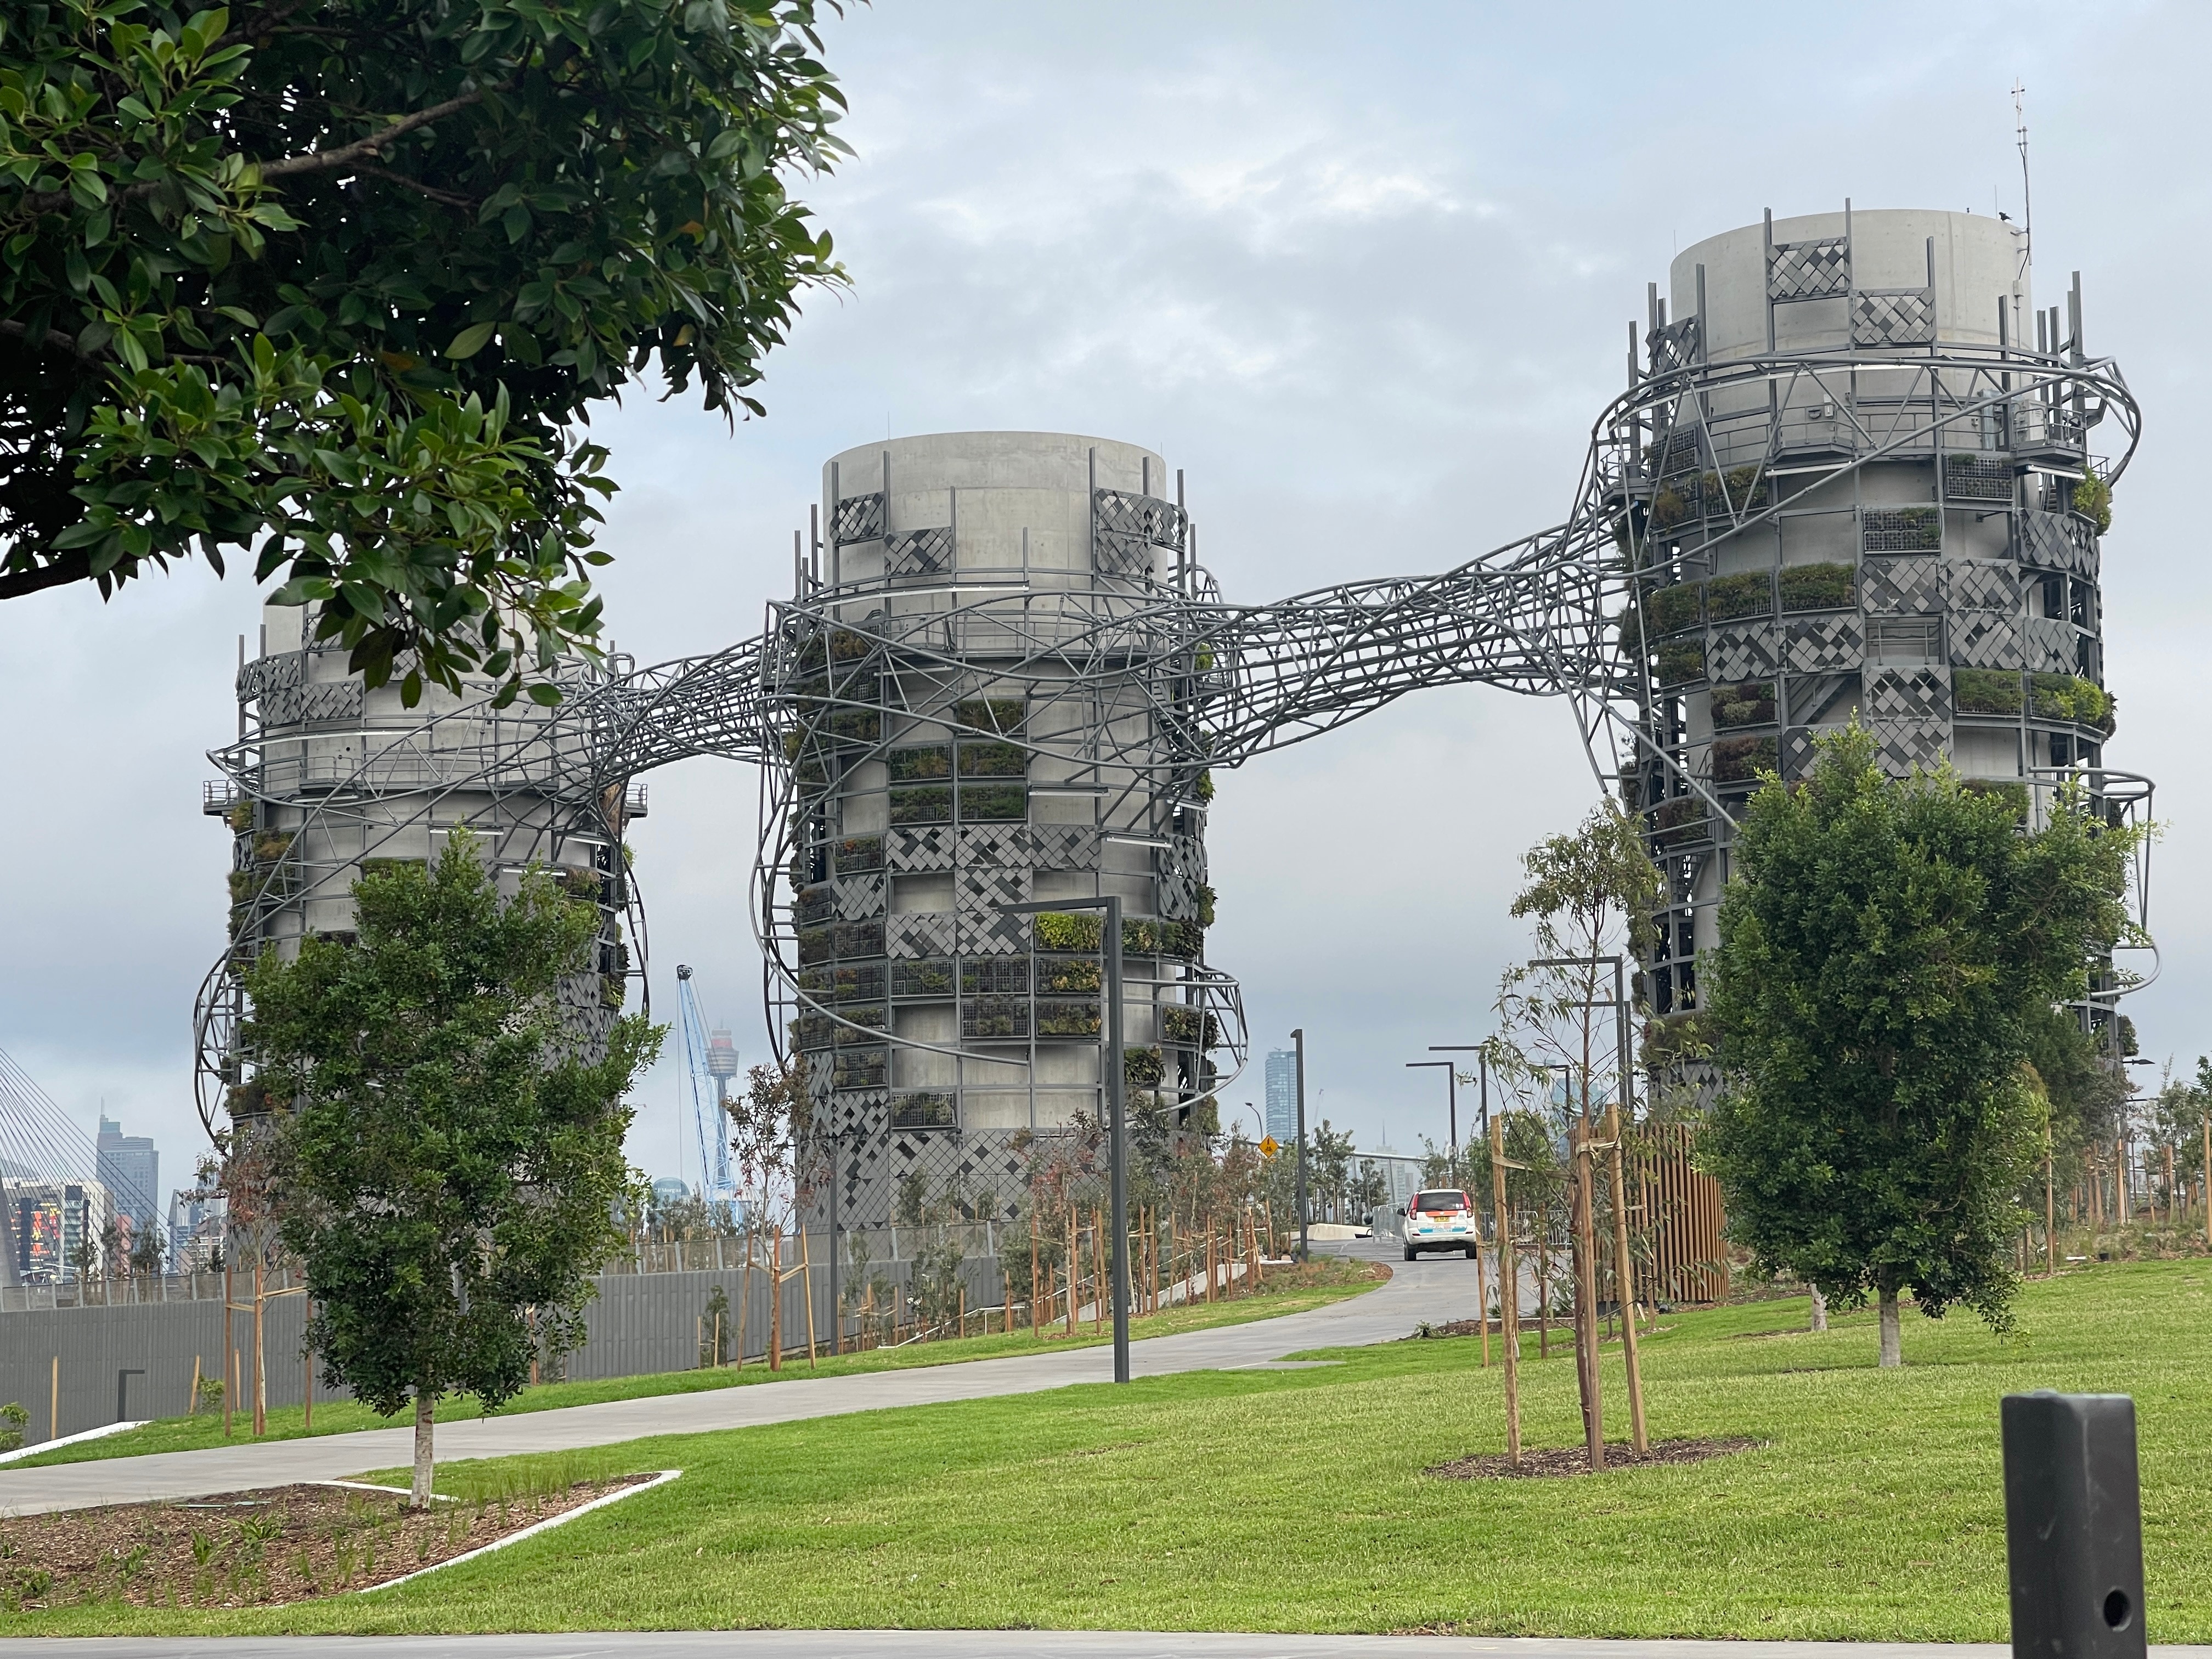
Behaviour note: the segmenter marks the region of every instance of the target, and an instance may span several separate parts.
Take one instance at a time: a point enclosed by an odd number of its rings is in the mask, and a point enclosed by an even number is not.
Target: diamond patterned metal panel
[[[855,921],[883,915],[886,908],[886,876],[879,872],[859,875],[834,877],[830,882],[835,915],[841,920]]]
[[[2079,631],[2062,618],[2027,617],[2022,620],[2024,665],[2030,672],[2072,673],[2079,671]]]
[[[364,709],[364,689],[360,680],[349,680],[312,684],[270,687],[262,695],[262,719],[266,725],[281,726],[308,722],[359,720]]]
[[[1100,574],[1139,577],[1150,572],[1152,562],[1151,545],[1142,535],[1109,530],[1100,527],[1094,537],[1094,569]]]
[[[1024,915],[1009,915],[996,910],[962,909],[957,918],[958,950],[967,955],[1010,955],[1027,953],[1030,918]]]
[[[1936,338],[1935,297],[1931,289],[1869,289],[1858,291],[1853,297],[1851,324],[1852,343],[1856,346],[1885,346],[1929,343]]]
[[[949,871],[954,864],[954,832],[948,825],[923,828],[893,828],[884,836],[884,854],[887,868],[902,872]]]
[[[1008,823],[966,825],[957,831],[956,856],[961,865],[1028,866],[1032,863],[1035,849],[1028,824]]]
[[[1776,629],[1771,624],[1757,624],[1745,627],[1715,629],[1707,648],[1708,672],[1713,682],[1728,683],[1771,676],[1780,665],[1781,653]]]
[[[258,699],[274,689],[299,687],[303,682],[305,652],[290,652],[265,656],[248,661],[238,670],[235,684],[239,701]]]
[[[1814,738],[1826,728],[1801,726],[1789,728],[1784,734],[1778,746],[1780,774],[1785,781],[1793,781],[1809,772],[1815,757]]]
[[[1647,333],[1645,343],[1652,375],[1663,375],[1696,362],[1698,351],[1697,317],[1693,314]]]
[[[1905,556],[1865,559],[1859,572],[1861,605],[1869,613],[1916,613],[1936,611],[1942,608],[1942,584],[1937,558]]]
[[[1863,626],[1856,616],[1821,617],[1788,624],[1784,659],[1789,671],[1797,673],[1833,672],[1857,669],[1865,656]]]
[[[1949,655],[1953,665],[1967,667],[2018,670],[2026,665],[2020,619],[1988,611],[1963,611],[1952,617],[1949,631]]]
[[[2017,567],[2009,561],[1972,560],[1949,560],[1942,562],[1948,605],[1953,611],[1984,611],[2011,614],[2019,611],[2020,596]]]
[[[885,538],[885,568],[890,575],[935,575],[951,571],[954,562],[953,533],[949,527],[936,527],[896,533]]]
[[[1892,777],[1905,777],[1917,770],[1931,770],[1940,765],[1947,752],[1949,731],[1948,722],[1920,722],[1900,720],[1876,725],[1875,730],[1879,741],[1876,762]]]
[[[1095,825],[1038,824],[1029,826],[1033,867],[1039,870],[1090,870],[1096,867],[1099,858],[1100,832]]]
[[[1792,243],[1774,243],[1768,260],[1767,292],[1771,301],[1793,301],[1837,296],[1847,294],[1850,284],[1850,257],[1848,240],[1839,237]]]
[[[1952,716],[1952,695],[1948,670],[1933,666],[1907,670],[1869,667],[1864,673],[1864,706],[1871,723],[1880,727],[1894,721],[1948,723]]]
[[[884,497],[881,491],[842,498],[836,504],[833,517],[833,536],[839,545],[879,538],[886,533],[887,520]]]
[[[1100,488],[1094,492],[1094,514],[1099,529],[1138,538],[1143,542],[1181,551],[1184,548],[1188,524],[1182,509],[1166,501],[1136,493]]]
[[[1034,896],[1031,872],[1026,866],[964,866],[958,870],[955,877],[956,907],[961,910],[988,910],[1000,905],[1028,902]]]
[[[2099,559],[2094,534],[2071,515],[2029,509],[2014,516],[2019,527],[2014,551],[2021,562],[2041,568],[2076,574],[2094,580],[2098,574]]]
[[[887,954],[891,957],[906,959],[951,955],[955,949],[957,929],[952,914],[945,912],[927,912],[890,915],[885,919]]]

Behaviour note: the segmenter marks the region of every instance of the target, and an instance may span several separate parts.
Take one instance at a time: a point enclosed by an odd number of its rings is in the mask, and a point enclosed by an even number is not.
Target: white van
[[[1425,1251],[1458,1250],[1473,1260],[1480,1249],[1476,1216],[1469,1194],[1457,1188],[1419,1191],[1401,1211],[1404,1259],[1409,1262]]]

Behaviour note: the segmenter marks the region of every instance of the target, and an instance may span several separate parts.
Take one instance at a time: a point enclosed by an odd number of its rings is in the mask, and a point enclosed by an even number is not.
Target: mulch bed
[[[1430,1475],[1449,1480],[1533,1479],[1587,1475],[1590,1472],[1586,1448],[1578,1446],[1559,1449],[1523,1449],[1518,1470],[1510,1466],[1504,1454],[1473,1456],[1432,1467],[1423,1472]],[[1653,1443],[1647,1452],[1638,1455],[1628,1443],[1606,1443],[1606,1472],[1625,1468],[1692,1463],[1745,1450],[1762,1443],[1748,1437],[1718,1439],[1686,1439]]]
[[[141,1607],[229,1607],[273,1606],[375,1585],[451,1559],[578,1507],[605,1493],[653,1478],[641,1474],[598,1481],[580,1481],[469,1502],[438,1501],[424,1514],[409,1511],[404,1493],[306,1484],[176,1501],[107,1506],[0,1520],[0,1607],[9,1612],[113,1600]]]

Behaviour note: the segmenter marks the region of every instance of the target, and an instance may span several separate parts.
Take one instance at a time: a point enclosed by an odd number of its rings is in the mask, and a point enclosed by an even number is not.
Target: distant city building
[[[124,1135],[120,1123],[101,1115],[97,1141],[97,1176],[111,1194],[118,1217],[128,1217],[131,1234],[134,1239],[155,1231],[160,1224],[158,1154],[151,1137]]]
[[[1266,1113],[1268,1134],[1282,1145],[1294,1145],[1297,1136],[1297,1056],[1294,1050],[1269,1051],[1266,1062]]]
[[[108,1189],[100,1182],[42,1180],[10,1180],[0,1183],[0,1198],[4,1196],[19,1283],[37,1284],[74,1282],[82,1278],[88,1253],[96,1251],[100,1234],[113,1216]]]
[[[223,1196],[180,1189],[172,1194],[168,1213],[170,1262],[173,1272],[191,1273],[215,1270],[219,1260],[226,1217],[227,1200]]]

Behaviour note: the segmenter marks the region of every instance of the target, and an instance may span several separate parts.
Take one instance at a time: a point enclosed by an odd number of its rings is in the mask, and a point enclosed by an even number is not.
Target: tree
[[[268,951],[246,975],[252,1013],[241,1032],[274,1109],[273,1193],[285,1243],[303,1260],[314,1314],[307,1337],[330,1384],[346,1386],[381,1415],[415,1407],[414,1506],[428,1504],[435,1403],[447,1392],[470,1392],[494,1409],[527,1382],[533,1354],[580,1344],[592,1273],[621,1242],[611,1220],[629,1187],[622,1144],[633,1114],[624,1097],[664,1035],[640,1015],[616,1020],[600,1048],[585,1050],[562,1024],[558,981],[586,969],[599,927],[596,908],[566,899],[547,872],[532,866],[507,900],[466,832],[455,832],[432,868],[398,864],[356,882],[357,937],[351,945],[307,939],[292,963]]]
[[[1999,1330],[2009,1327],[2016,1194],[2043,1157],[2045,1123],[2023,1065],[2048,1009],[2083,995],[2087,971],[2123,936],[2127,860],[2134,833],[2104,825],[2078,795],[2061,793],[2041,828],[2023,828],[2003,797],[1970,792],[1948,769],[1896,781],[1878,770],[1873,735],[1856,725],[1821,741],[1810,776],[1793,787],[1770,775],[1751,801],[1735,842],[1735,873],[1721,900],[1720,942],[1705,978],[1727,1082],[1709,1120],[1705,1154],[1723,1188],[1730,1231],[1765,1271],[1793,1273],[1845,1308],[1879,1299],[1883,1366],[1899,1364],[1899,1294],[1908,1288],[1929,1317],[1963,1303]]]
[[[816,56],[815,0],[769,0],[743,12],[718,0],[257,1],[191,12],[160,0],[56,0],[0,13],[0,172],[14,191],[0,215],[0,599],[90,580],[104,592],[198,551],[221,574],[227,549],[252,551],[257,581],[283,574],[277,603],[318,603],[315,637],[341,641],[373,687],[399,670],[409,703],[428,679],[458,691],[465,672],[504,679],[507,700],[565,647],[596,651],[600,609],[587,584],[606,453],[577,428],[655,362],[671,396],[697,386],[708,410],[762,411],[750,387],[806,285],[842,282],[829,240],[785,192],[785,175],[831,164],[840,94]]]

